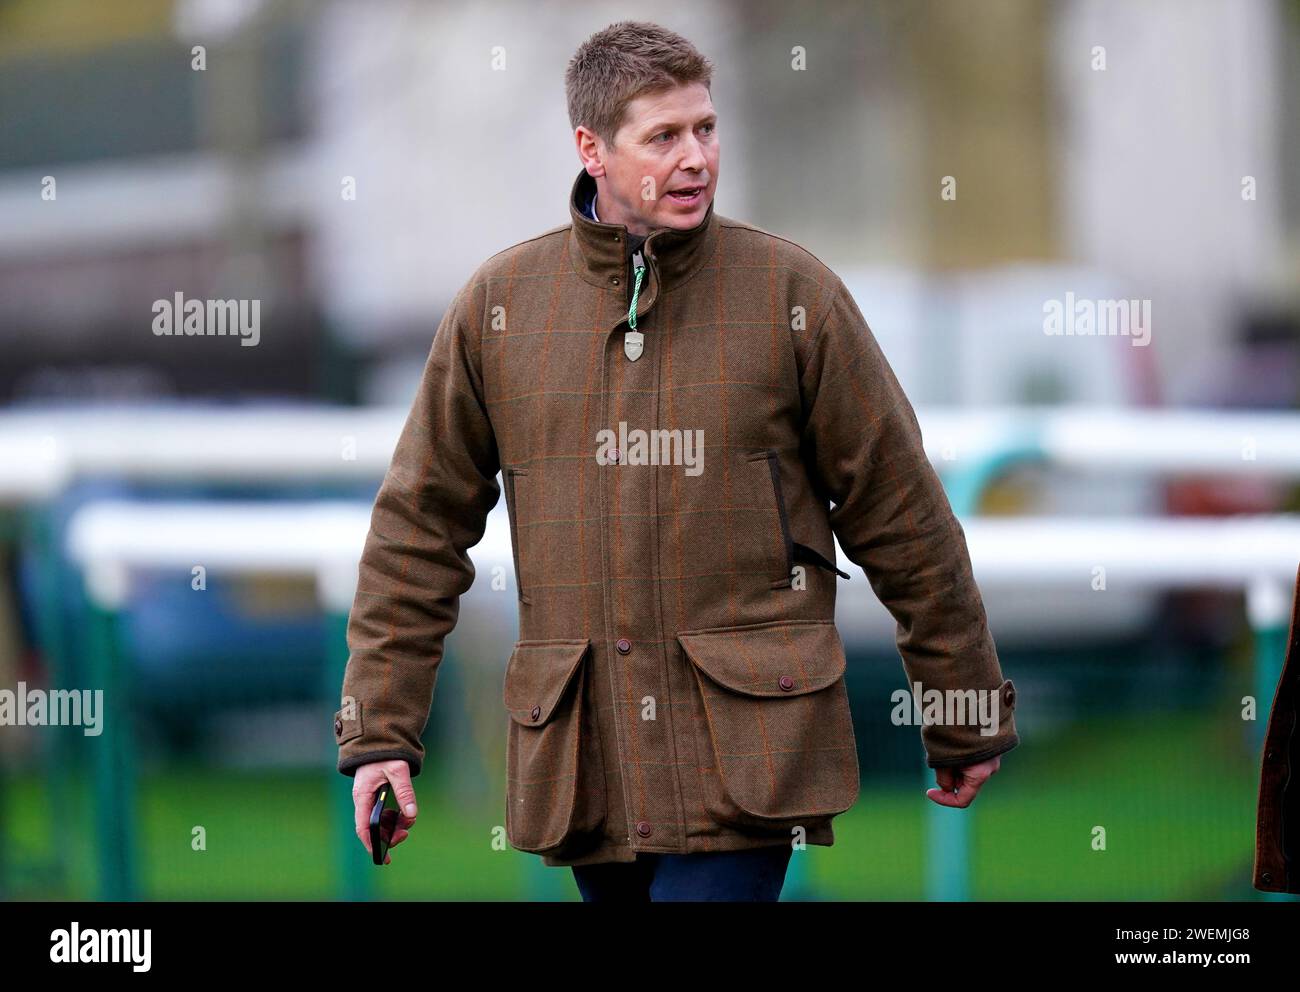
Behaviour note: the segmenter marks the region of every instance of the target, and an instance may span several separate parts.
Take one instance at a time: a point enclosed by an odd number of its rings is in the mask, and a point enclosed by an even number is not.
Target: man
[[[347,635],[351,653],[335,728],[342,773],[353,775],[358,833],[368,848],[367,815],[376,785],[388,779],[406,810],[392,843],[401,844],[416,816],[413,788],[438,664],[474,570],[468,556],[504,486],[514,551],[520,633],[503,677],[508,730],[505,830],[511,846],[572,868],[584,899],[777,899],[792,850],[833,843],[832,818],[855,804],[860,772],[844,680],[845,651],[834,625],[835,536],[898,621],[898,646],[910,684],[992,700],[994,722],[931,720],[920,733],[939,785],[926,794],[940,805],[966,807],[1017,739],[1012,684],[1003,679],[960,527],[925,453],[915,414],[843,282],[799,245],[714,212],[720,145],[710,93],[711,65],[684,38],[650,23],[620,22],[592,36],[572,58],[565,81],[581,170],[570,193],[570,221],[484,261],[455,298],[436,333],[417,396],[375,503]]]

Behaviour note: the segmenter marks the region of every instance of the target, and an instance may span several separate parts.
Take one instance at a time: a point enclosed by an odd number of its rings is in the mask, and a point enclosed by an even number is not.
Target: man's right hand
[[[371,854],[371,847],[369,823],[376,790],[386,781],[391,784],[398,805],[399,815],[389,847],[395,847],[409,836],[409,829],[414,824],[417,812],[415,794],[411,781],[408,763],[400,758],[361,765],[356,769],[354,777],[353,796],[355,811],[356,832],[367,852]],[[391,856],[385,855],[385,864],[391,863]]]

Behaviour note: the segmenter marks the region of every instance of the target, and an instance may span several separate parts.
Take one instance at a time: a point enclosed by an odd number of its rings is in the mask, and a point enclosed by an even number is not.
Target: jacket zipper
[[[636,310],[641,284],[646,268],[642,254],[642,250],[638,249],[632,256],[631,263],[633,274],[633,285],[629,309],[628,320],[629,325],[632,330],[636,330]]]
[[[646,271],[646,266],[640,249],[633,253],[631,265],[634,273],[627,321],[628,327],[624,335],[624,346],[625,356],[631,361],[636,361],[643,353],[643,333],[636,329],[637,307],[641,283]]]

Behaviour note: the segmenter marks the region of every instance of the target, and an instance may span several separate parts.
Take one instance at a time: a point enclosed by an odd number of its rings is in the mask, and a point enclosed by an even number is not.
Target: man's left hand
[[[973,802],[983,784],[999,769],[1001,756],[999,755],[985,761],[962,767],[945,767],[934,769],[939,788],[929,788],[926,793],[927,797],[939,805],[960,808],[965,808]]]

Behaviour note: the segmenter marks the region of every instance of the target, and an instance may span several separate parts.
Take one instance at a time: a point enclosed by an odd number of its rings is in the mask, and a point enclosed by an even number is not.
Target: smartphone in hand
[[[375,865],[384,865],[392,838],[396,831],[399,815],[393,785],[387,781],[379,786],[374,795],[374,801],[370,816],[370,833],[372,860]]]

